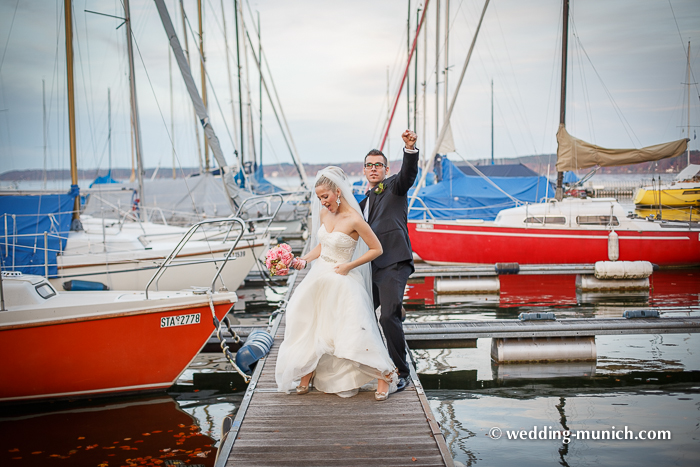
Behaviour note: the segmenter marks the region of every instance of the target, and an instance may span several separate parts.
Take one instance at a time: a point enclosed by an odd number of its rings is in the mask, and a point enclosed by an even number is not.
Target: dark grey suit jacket
[[[371,191],[369,197],[360,202],[360,206],[364,211],[365,204],[369,201],[369,217],[368,222],[383,247],[383,254],[371,262],[374,268],[384,268],[402,261],[410,260],[413,269],[412,252],[407,226],[407,216],[408,206],[407,193],[415,181],[418,171],[419,153],[412,154],[404,152],[402,167],[398,174],[392,175],[383,181],[384,189],[380,194],[376,193],[377,187]]]

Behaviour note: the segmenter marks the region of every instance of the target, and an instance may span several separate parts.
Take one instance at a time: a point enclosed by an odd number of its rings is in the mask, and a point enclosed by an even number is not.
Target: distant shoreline
[[[627,166],[602,168],[597,173],[602,174],[636,174],[648,176],[652,174],[672,174],[680,172],[686,165],[686,156],[682,155],[675,158]],[[523,164],[542,175],[546,175],[549,164],[550,177],[556,173],[555,163],[556,155],[543,155],[525,156],[505,159],[501,158],[495,160],[495,164]],[[360,176],[362,172],[362,161],[352,162],[320,164],[303,164],[307,175],[312,176],[328,165],[336,165],[340,167],[350,176]],[[26,170],[13,170],[0,173],[0,181],[42,181],[45,173],[40,169],[28,169]],[[289,162],[263,166],[264,173],[267,178],[283,178],[298,176],[295,166]],[[107,169],[78,169],[78,179],[93,179],[107,174]],[[53,169],[46,172],[46,180],[70,180],[70,169]],[[112,177],[119,180],[128,180],[131,175],[131,168],[112,168]],[[199,169],[194,166],[175,170],[178,178],[198,173]],[[172,178],[172,167],[160,167],[156,176],[157,179]],[[691,164],[700,164],[700,151],[695,150],[690,153]],[[487,165],[491,163],[490,159],[470,160],[473,165]],[[395,173],[400,169],[401,161],[397,160],[390,163],[391,171]],[[156,168],[147,168],[145,172],[144,178],[151,179]],[[460,160],[452,157],[453,162]]]

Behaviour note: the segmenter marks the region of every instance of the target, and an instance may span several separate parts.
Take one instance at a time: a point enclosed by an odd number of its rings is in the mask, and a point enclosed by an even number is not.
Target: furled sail
[[[628,165],[674,157],[678,156],[685,152],[687,148],[688,138],[638,149],[608,149],[581,140],[570,135],[564,125],[560,124],[557,134],[558,147],[556,168],[558,172],[582,169],[598,166],[603,167]]]

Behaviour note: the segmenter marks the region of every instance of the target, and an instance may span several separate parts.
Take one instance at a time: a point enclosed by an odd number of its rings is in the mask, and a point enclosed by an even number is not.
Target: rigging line
[[[398,64],[403,60],[400,60],[404,57],[403,52],[404,39],[406,31],[402,27],[402,35],[396,53],[394,57],[394,61],[391,67],[389,67],[391,71],[389,77],[389,87],[391,83],[398,79],[396,74],[400,69]],[[373,132],[371,141],[377,141],[377,133],[381,134],[382,129],[386,127],[389,117],[389,105],[385,110],[384,103],[384,98],[381,101],[381,107],[377,115],[374,132]],[[381,123],[381,127],[378,127],[380,120],[383,116],[384,119]],[[391,90],[395,92],[398,87],[396,84],[395,88]],[[372,142],[368,147],[374,147]]]
[[[192,203],[194,213],[198,221],[202,220],[197,209],[196,201],[194,199],[181,163],[179,157],[178,153],[171,135],[161,107],[159,102],[144,60],[140,50],[138,42],[134,36],[133,29],[132,27],[132,39],[135,46],[141,62],[155,101],[167,135],[176,158],[184,182],[187,189],[188,195]],[[222,174],[222,182],[225,183],[225,182]]]
[[[636,139],[639,146],[641,146],[641,142],[635,133],[632,127],[625,117],[621,109],[615,101],[611,93],[605,84],[601,76],[594,65],[580,39],[577,35],[574,35],[575,39],[594,71],[600,81],[603,88],[611,102],[619,117],[623,123],[623,127],[634,144],[634,139]]]
[[[473,164],[469,161],[464,158],[461,154],[455,151],[455,153],[475,171],[478,175],[499,191],[505,195],[514,202],[516,203],[516,206],[524,203],[517,199],[502,189],[494,182],[488,177],[484,174]]]
[[[578,64],[577,69],[580,79],[582,93],[586,119],[591,137],[594,143],[596,143],[595,131],[593,125],[590,101],[590,95],[588,88],[584,66],[581,53],[576,53],[575,58]],[[577,33],[575,25],[572,20],[572,35],[577,39],[573,44],[578,47],[580,44],[580,38]]]
[[[521,119],[522,119],[531,142],[534,153],[537,153],[537,147],[530,125],[530,119],[527,118],[525,105],[522,99],[522,93],[519,87],[519,82],[516,78],[514,81],[518,97],[518,102],[515,106]],[[512,76],[517,76],[513,67],[513,62],[511,58],[499,16],[497,12],[497,1],[494,5],[494,11],[501,36],[504,44],[504,48],[508,61]]]
[[[96,148],[94,136],[93,119],[91,115],[90,102],[87,92],[87,88],[89,84],[85,77],[84,69],[80,44],[81,44],[78,27],[74,28],[75,39],[78,45],[77,49],[80,65],[81,75],[83,82],[83,93],[86,99],[85,106],[87,113],[87,120],[93,155],[93,164],[95,161],[95,155],[97,151]],[[77,111],[76,113],[76,121],[77,119]]]
[[[210,85],[210,89],[214,96],[220,115],[224,122],[224,127],[231,143],[234,149],[235,154],[238,154],[238,150],[228,127],[225,123],[226,119],[219,100],[213,83],[205,65],[204,70],[205,76]],[[191,34],[195,37],[197,37],[194,32],[192,28],[191,24],[187,15],[185,15],[185,19]],[[197,48],[197,52],[199,56],[199,60],[203,63],[203,57],[202,57],[198,47]],[[237,157],[239,161],[241,169],[243,167],[242,160]],[[247,178],[245,171],[243,171],[244,177]]]
[[[13,14],[5,46],[3,52],[2,59],[0,59],[0,72],[1,72],[4,61],[9,43],[17,10],[18,8],[19,0],[17,0]]]
[[[299,172],[300,177],[302,177],[302,173],[304,173],[303,165],[301,165],[301,161],[297,161],[295,154],[284,131],[282,131],[283,138],[289,150],[295,165],[296,165]],[[256,55],[253,48],[253,44],[247,29],[244,29],[247,38],[252,50],[251,51],[254,61],[257,66],[259,71],[261,71],[261,67],[259,59]],[[268,88],[266,80],[261,76],[261,80],[269,100],[272,104],[272,99]],[[282,123],[279,117],[276,106],[272,105],[273,114],[274,113],[281,130],[282,128]],[[302,185],[304,185],[303,177],[302,179]],[[290,136],[291,139],[291,133]]]
[[[297,149],[283,109],[283,107],[275,86],[274,79],[267,61],[264,50],[260,44],[261,57],[258,57],[259,70],[262,70],[262,62],[264,61],[270,80],[271,85],[278,105],[280,113],[291,142],[292,147],[297,158],[299,157]],[[254,19],[252,22],[254,31],[258,34]],[[302,185],[305,185],[306,174],[304,173],[303,181]],[[249,3],[248,5],[249,12],[252,18]],[[303,169],[303,162],[302,167]]]
[[[541,147],[541,151],[544,151],[545,146],[545,142],[548,132],[549,125],[548,124],[550,108],[552,104],[551,100],[554,94],[554,81],[557,70],[558,67],[555,66],[557,62],[557,57],[561,55],[556,52],[560,52],[555,45],[553,49],[552,65],[551,70],[550,81],[547,104],[546,109],[544,130]],[[562,32],[563,24],[560,23],[558,27],[557,41],[554,43],[561,43],[563,31]],[[558,17],[563,17],[563,2],[561,2]],[[550,160],[551,158],[551,154],[549,154]]]

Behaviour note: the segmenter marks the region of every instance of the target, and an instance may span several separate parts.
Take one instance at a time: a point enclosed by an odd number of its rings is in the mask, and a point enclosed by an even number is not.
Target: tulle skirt
[[[276,381],[280,392],[291,392],[299,383],[301,377],[315,371],[313,386],[318,390],[346,397],[354,395],[361,387],[382,379],[390,383],[390,392],[395,391],[397,379],[394,365],[389,356],[380,332],[369,293],[362,284],[360,275],[354,269],[346,277],[333,271],[336,264],[318,258],[314,263],[310,271],[294,292],[287,307],[285,337],[280,347],[276,367]]]

